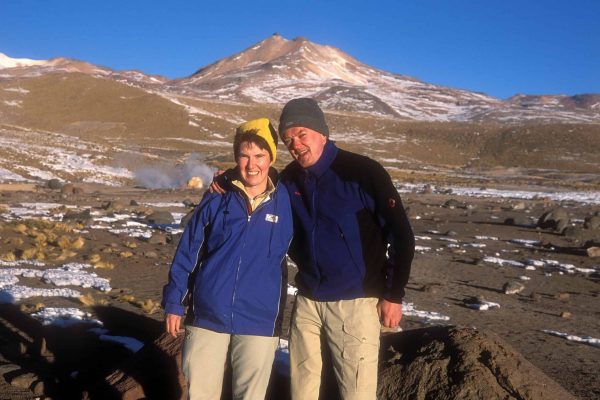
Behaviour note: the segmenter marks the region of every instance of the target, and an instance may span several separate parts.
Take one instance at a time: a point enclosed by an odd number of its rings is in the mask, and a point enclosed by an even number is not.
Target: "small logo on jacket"
[[[270,214],[266,214],[265,219],[265,220],[269,222],[276,223],[278,222],[278,216],[276,215]]]
[[[396,204],[396,200],[392,198],[389,198],[388,201],[389,208],[394,208]]]

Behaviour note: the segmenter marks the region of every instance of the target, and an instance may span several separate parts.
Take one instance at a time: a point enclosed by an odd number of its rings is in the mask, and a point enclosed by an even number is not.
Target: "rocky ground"
[[[95,185],[74,185],[52,188],[29,185],[4,185],[0,190],[0,266],[0,300],[5,303],[0,310],[0,399],[32,398],[36,395],[54,398],[78,398],[131,357],[132,352],[119,344],[105,341],[82,324],[66,326],[42,325],[30,315],[51,307],[74,307],[91,314],[82,317],[101,321],[108,335],[134,338],[143,343],[150,343],[162,334],[160,302],[162,287],[166,281],[170,260],[176,248],[179,230],[167,232],[201,198],[201,193],[189,190],[149,190],[138,188],[114,188]],[[531,200],[468,197],[428,190],[401,194],[417,237],[418,248],[408,286],[402,328],[407,331],[438,325],[464,326],[495,334],[570,393],[581,399],[600,398],[600,383],[596,372],[600,357],[600,274],[598,205],[566,201],[558,202],[541,197]],[[73,262],[85,264],[85,273],[108,279],[111,290],[102,290],[102,285],[96,281],[96,287],[66,286],[80,292],[69,297],[46,297],[5,294],[8,286],[18,284],[5,277],[9,268],[56,269]],[[35,288],[57,288],[57,281],[36,275],[23,274],[17,277],[19,285]],[[35,204],[48,204],[46,212],[33,211]]]

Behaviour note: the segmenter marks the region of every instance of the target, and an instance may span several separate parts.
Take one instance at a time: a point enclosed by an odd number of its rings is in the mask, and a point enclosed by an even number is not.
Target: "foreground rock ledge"
[[[462,327],[433,327],[413,330],[382,338],[382,352],[388,350],[388,354],[382,354],[379,377],[378,398],[391,400],[410,399],[513,399],[566,400],[575,398],[495,334]]]
[[[440,326],[407,331],[382,337],[381,346],[378,399],[400,400],[405,399],[497,399],[566,400],[575,398],[496,335],[469,328]],[[187,394],[179,366],[181,357],[180,351],[182,338],[175,339],[164,335],[134,355],[126,364],[106,378],[104,382],[88,393],[89,398],[150,399],[185,399]],[[288,378],[274,374],[268,396],[271,399],[288,399]],[[323,392],[322,398],[331,399],[336,397],[335,393]],[[324,385],[330,389],[336,385]]]

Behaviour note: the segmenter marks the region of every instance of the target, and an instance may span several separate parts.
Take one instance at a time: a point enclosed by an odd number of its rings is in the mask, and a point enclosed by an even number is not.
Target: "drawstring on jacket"
[[[271,225],[270,235],[269,242],[269,246],[268,257],[271,257],[271,250],[273,246],[273,240],[275,225],[277,222],[275,219]],[[278,208],[276,191],[274,191],[271,196],[274,198],[274,211],[278,213],[279,208]],[[277,189],[277,185],[280,185],[277,182],[276,187]]]

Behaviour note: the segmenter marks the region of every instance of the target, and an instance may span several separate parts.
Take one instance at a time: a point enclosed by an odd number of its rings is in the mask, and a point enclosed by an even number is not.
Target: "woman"
[[[184,374],[188,382],[190,399],[219,399],[228,350],[230,346],[233,377],[233,394],[236,399],[257,399],[265,397],[279,335],[287,282],[285,257],[292,235],[292,218],[288,194],[285,188],[269,176],[269,170],[276,158],[277,134],[267,118],[261,118],[243,124],[237,128],[233,146],[236,163],[236,174],[229,182],[229,190],[224,194],[206,193],[187,226],[179,244],[170,269],[168,284],[164,287],[163,304],[166,315],[166,330],[175,337],[180,331],[185,310],[184,302],[190,293],[182,361]]]

